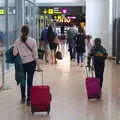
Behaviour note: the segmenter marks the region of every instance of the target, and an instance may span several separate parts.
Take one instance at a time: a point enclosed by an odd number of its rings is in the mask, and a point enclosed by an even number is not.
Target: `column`
[[[24,13],[25,9],[24,11],[25,7],[25,0],[16,0],[16,13],[17,17],[16,18],[17,24],[16,29],[18,34],[17,37],[21,36],[20,35],[20,29],[21,27],[24,23],[25,15],[25,11]]]
[[[112,13],[110,16],[110,4],[109,0],[86,0],[86,33],[92,35],[93,37],[93,39],[97,37],[100,37],[102,39],[102,43],[103,45],[107,50],[109,54],[110,57],[112,54],[112,35],[111,37],[112,32],[111,25],[112,25],[111,21]]]

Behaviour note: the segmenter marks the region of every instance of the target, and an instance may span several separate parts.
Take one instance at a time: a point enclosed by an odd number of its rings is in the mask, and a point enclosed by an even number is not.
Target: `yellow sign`
[[[54,10],[52,9],[48,9],[48,14],[54,14]]]
[[[48,15],[58,14],[58,15],[63,13],[60,11],[56,11],[52,8],[50,8],[42,10],[42,14],[50,14]]]
[[[54,14],[62,14],[62,13],[58,11],[54,11]]]
[[[4,9],[0,9],[0,15],[4,15],[5,14],[5,10]]]
[[[47,10],[46,9],[42,12],[45,14],[47,14]]]
[[[83,22],[80,23],[81,28],[84,28],[85,27],[85,23]]]
[[[58,21],[64,23],[62,22],[67,22],[67,23],[71,22],[71,20],[67,18],[60,15],[56,16],[54,16],[55,21]]]

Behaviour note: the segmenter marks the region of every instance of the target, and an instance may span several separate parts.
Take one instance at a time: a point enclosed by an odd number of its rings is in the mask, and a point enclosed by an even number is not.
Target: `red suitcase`
[[[88,99],[92,99],[95,98],[100,99],[101,98],[101,94],[100,81],[98,78],[93,77],[93,72],[92,68],[89,68],[90,72],[92,72],[92,76],[91,78],[89,74],[88,76],[87,67],[86,70],[87,75],[86,82],[86,87]]]
[[[47,112],[49,115],[50,109],[51,98],[50,87],[46,85],[43,85],[43,71],[41,71],[42,73],[42,85],[40,86],[33,86],[31,89],[31,110],[32,114],[35,112]]]

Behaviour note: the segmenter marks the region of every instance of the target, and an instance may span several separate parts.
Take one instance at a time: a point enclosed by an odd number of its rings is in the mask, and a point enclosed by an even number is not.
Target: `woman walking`
[[[49,44],[51,52],[51,56],[52,64],[56,64],[57,63],[56,58],[55,54],[56,56],[56,50],[59,43],[57,36],[53,30],[52,26],[49,26],[48,29],[48,34],[47,32]]]
[[[15,41],[13,52],[14,57],[15,56],[20,55],[20,56],[22,60],[22,63],[25,79],[27,75],[27,82],[26,82],[25,81],[25,85],[22,85],[21,83],[21,101],[24,105],[26,98],[25,92],[26,88],[26,84],[27,83],[27,105],[30,105],[30,90],[32,86],[33,82],[33,77],[36,66],[37,65],[38,72],[39,70],[40,72],[40,68],[38,60],[37,46],[36,42],[33,38],[29,37],[28,38],[29,31],[29,27],[27,25],[23,25],[21,29],[21,38]]]

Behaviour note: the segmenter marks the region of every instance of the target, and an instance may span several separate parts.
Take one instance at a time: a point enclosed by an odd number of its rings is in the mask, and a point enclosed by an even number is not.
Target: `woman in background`
[[[48,34],[47,32],[48,37],[49,45],[51,52],[51,56],[52,64],[56,64],[57,63],[55,55],[56,55],[56,50],[59,43],[56,33],[54,32],[52,26],[49,26],[48,29]]]

